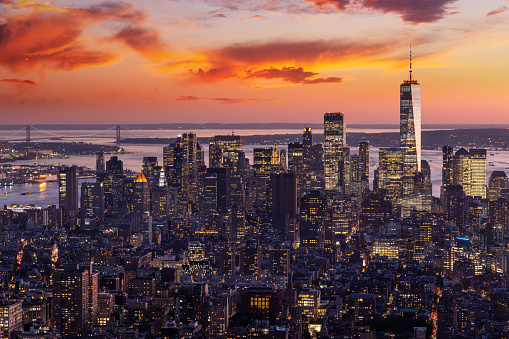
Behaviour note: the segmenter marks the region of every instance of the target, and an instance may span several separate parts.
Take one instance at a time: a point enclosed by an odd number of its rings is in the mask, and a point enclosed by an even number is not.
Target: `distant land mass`
[[[439,149],[445,145],[453,147],[472,147],[505,150],[509,150],[509,129],[497,128],[487,128],[483,129],[464,129],[444,130],[422,131],[422,145],[424,149]],[[349,146],[357,146],[361,139],[369,140],[371,147],[395,147],[399,146],[399,140],[400,136],[398,132],[363,133],[359,132],[347,132],[346,140]],[[259,145],[287,144],[293,142],[302,142],[302,134],[276,134],[274,135],[255,135],[243,136],[244,144]],[[122,140],[122,143],[168,144],[175,142],[175,138],[128,138]],[[323,134],[317,133],[313,135],[313,143],[323,143]],[[197,132],[199,142],[203,144],[207,144],[213,141],[213,137],[201,138]]]
[[[323,123],[315,124],[317,123],[199,123],[164,123],[160,124],[121,124],[122,128],[136,130],[181,130],[184,132],[195,132],[199,135],[199,130],[204,129],[229,129],[233,130],[240,129],[302,129],[305,127],[311,127],[315,133],[323,133]],[[43,130],[106,130],[117,124],[35,124],[30,126]],[[495,128],[500,129],[509,128],[509,124],[423,124],[422,129],[476,129]],[[367,129],[399,129],[399,124],[350,124],[346,123],[346,128]],[[19,130],[25,128],[25,125],[0,125],[0,130]]]

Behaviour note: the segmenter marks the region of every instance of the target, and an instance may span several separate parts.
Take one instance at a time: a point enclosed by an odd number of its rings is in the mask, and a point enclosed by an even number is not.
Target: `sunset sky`
[[[500,124],[509,122],[509,0],[296,0],[281,1],[229,0],[180,0],[74,1],[0,0],[0,109],[3,124],[77,123],[269,122],[322,122],[324,112],[343,111],[347,124],[397,123],[399,119],[399,84],[408,78],[409,45],[412,44],[414,76],[422,85],[422,123],[464,123]]]

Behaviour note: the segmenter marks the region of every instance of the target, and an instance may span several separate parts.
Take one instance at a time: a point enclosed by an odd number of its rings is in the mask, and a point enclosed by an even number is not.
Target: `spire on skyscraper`
[[[410,82],[412,82],[412,46],[410,43],[410,66],[409,70],[410,78]]]

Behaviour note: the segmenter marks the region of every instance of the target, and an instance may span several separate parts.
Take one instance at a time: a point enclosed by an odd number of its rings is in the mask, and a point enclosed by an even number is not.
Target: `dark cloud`
[[[319,78],[306,79],[301,83],[305,85],[314,84],[335,83],[339,83],[343,81],[342,78],[338,77],[317,77]]]
[[[435,22],[443,18],[448,14],[448,7],[457,0],[362,0],[362,7],[382,12],[383,13],[394,13],[400,15],[404,21],[414,23],[424,23]]]
[[[0,82],[10,83],[25,84],[34,86],[38,86],[38,85],[35,81],[29,80],[19,79],[12,78],[8,79],[4,79],[0,80]]]
[[[135,9],[132,5],[124,3],[116,2],[107,2],[94,5],[87,8],[79,8],[71,10],[74,12],[92,19],[99,20],[115,19],[116,20],[131,22],[141,22],[145,21],[147,16],[145,12]]]
[[[387,40],[376,42],[363,41],[365,42],[345,40],[326,40],[304,41],[294,41],[278,40],[280,41],[262,42],[255,42],[231,45],[212,52],[212,57],[217,60],[228,60],[232,62],[240,62],[249,64],[264,63],[289,62],[287,61],[312,63],[322,61],[336,61],[349,60],[360,57],[381,57],[395,47]]]
[[[196,71],[189,69],[189,73],[193,75],[195,78],[205,82],[214,81],[221,79],[231,78],[236,76],[234,72],[230,68],[229,66],[225,66],[222,68],[213,68],[209,70],[205,71],[201,68]]]
[[[186,102],[197,101],[201,100],[214,101],[220,104],[234,104],[252,102],[268,102],[279,101],[275,99],[254,99],[232,98],[225,97],[213,98],[201,98],[194,96],[188,95],[186,96],[181,96],[173,101],[182,102]]]
[[[272,79],[280,79],[285,82],[288,82],[296,84],[309,84],[332,83],[338,83],[342,81],[342,79],[337,77],[325,77],[327,78],[314,77],[319,74],[315,72],[304,71],[303,67],[284,67],[281,69],[273,68],[258,70],[251,70],[251,69],[246,72],[246,78],[260,78],[269,80]]]
[[[116,33],[114,38],[123,42],[140,54],[147,57],[156,59],[165,53],[165,48],[161,41],[159,33],[157,30],[143,27],[127,27]]]
[[[255,12],[260,10],[279,12],[283,11],[289,13],[313,13],[320,12],[325,13],[340,12],[355,13],[364,10],[370,10],[385,13],[393,13],[399,15],[405,22],[416,23],[435,22],[452,13],[449,6],[458,0],[298,0],[276,1],[233,0],[232,0],[218,0],[216,3],[223,8],[235,11],[244,10]]]
[[[216,14],[212,16],[215,18],[227,18],[227,16],[223,14]]]
[[[181,96],[173,101],[181,102],[196,101],[200,100],[201,99],[195,96],[191,96],[190,95],[186,96]]]
[[[491,16],[503,13],[509,11],[509,7],[505,6],[502,7],[496,10],[490,11],[490,12],[485,15],[487,16]]]

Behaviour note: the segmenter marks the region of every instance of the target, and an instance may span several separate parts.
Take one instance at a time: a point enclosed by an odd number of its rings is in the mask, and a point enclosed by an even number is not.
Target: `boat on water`
[[[13,182],[11,180],[7,179],[0,179],[0,187],[2,187],[13,186]]]
[[[489,162],[488,165],[490,166],[494,166],[496,165],[492,162]]]
[[[21,193],[21,195],[25,195],[32,194],[31,189],[30,191],[30,188],[28,192]]]

